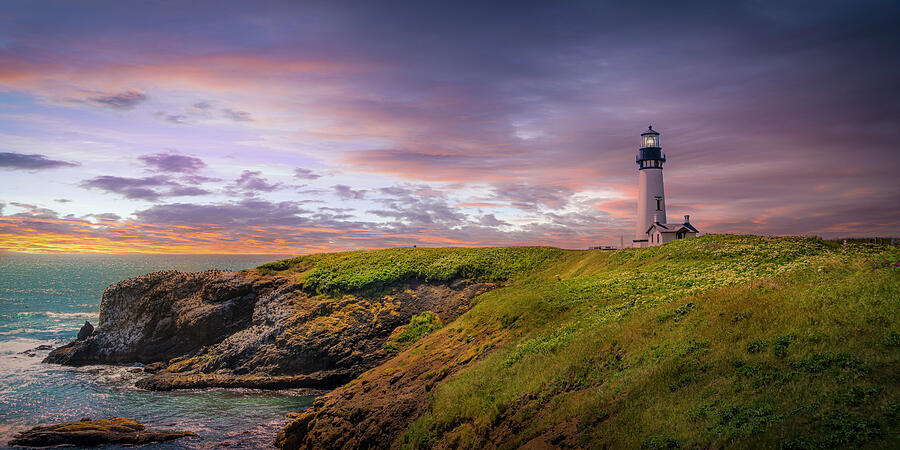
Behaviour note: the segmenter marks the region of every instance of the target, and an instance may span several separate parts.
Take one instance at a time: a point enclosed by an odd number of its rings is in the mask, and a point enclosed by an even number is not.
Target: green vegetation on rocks
[[[383,349],[389,353],[397,353],[407,348],[430,333],[442,327],[440,320],[436,314],[427,311],[412,317],[408,325],[401,327],[389,338]]]

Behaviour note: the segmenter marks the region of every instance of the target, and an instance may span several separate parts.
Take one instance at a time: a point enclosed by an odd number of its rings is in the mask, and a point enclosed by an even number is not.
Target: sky
[[[638,172],[634,159],[642,132],[652,123],[668,159],[664,171],[669,219],[687,214],[702,233],[841,236],[900,236],[900,7],[898,1],[746,1],[724,2],[485,1],[127,2],[0,0],[0,250],[37,252],[257,253],[290,254],[406,246],[549,245],[571,249],[628,242],[634,235]]]

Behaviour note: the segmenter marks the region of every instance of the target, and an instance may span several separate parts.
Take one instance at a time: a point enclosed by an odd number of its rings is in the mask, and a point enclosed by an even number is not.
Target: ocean
[[[303,410],[311,405],[313,398],[292,390],[270,391],[238,389],[213,389],[166,392],[150,392],[135,388],[133,383],[143,375],[133,367],[109,366],[91,366],[76,368],[40,363],[50,350],[33,350],[43,345],[59,346],[73,340],[85,320],[97,325],[102,292],[110,284],[131,277],[162,270],[200,271],[212,269],[247,269],[281,257],[267,255],[65,255],[0,253],[0,447],[18,432],[39,424],[48,424],[88,417],[98,419],[118,416],[134,418],[151,428],[165,428],[193,431],[200,436],[156,446],[160,448],[207,448],[211,446],[271,447],[275,435],[286,422],[285,413]]]

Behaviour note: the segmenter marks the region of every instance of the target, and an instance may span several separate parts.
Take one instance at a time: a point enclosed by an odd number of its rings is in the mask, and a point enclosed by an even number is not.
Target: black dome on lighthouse
[[[641,134],[641,136],[650,135],[657,135],[657,137],[660,133],[652,129],[652,125],[650,125],[649,127],[648,125],[648,130]]]

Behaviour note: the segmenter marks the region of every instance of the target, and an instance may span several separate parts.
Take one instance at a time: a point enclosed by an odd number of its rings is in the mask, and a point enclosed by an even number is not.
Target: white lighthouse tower
[[[638,151],[636,158],[639,170],[638,205],[636,230],[634,242],[634,247],[644,247],[649,245],[649,238],[647,231],[654,222],[666,223],[665,200],[663,177],[663,165],[666,159],[660,147],[659,134],[650,126],[647,131],[641,134],[641,147]]]
[[[662,152],[660,144],[660,134],[650,127],[641,136],[641,147],[638,151],[636,159],[639,169],[638,202],[637,219],[635,235],[633,242],[633,247],[643,247],[657,245],[684,237],[695,236],[698,232],[689,222],[689,216],[685,215],[684,223],[669,224],[666,220],[666,209],[663,179],[663,166],[666,161],[666,155]]]

